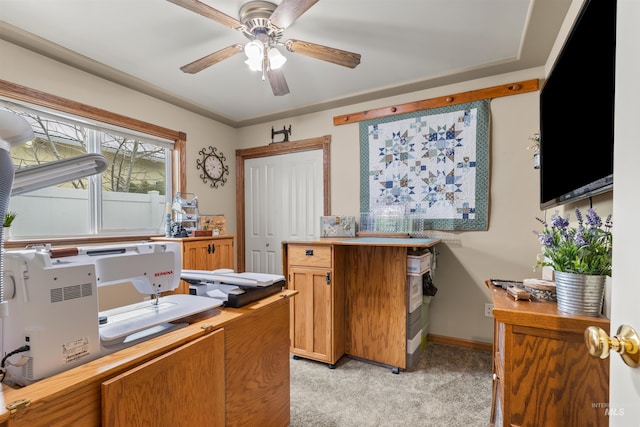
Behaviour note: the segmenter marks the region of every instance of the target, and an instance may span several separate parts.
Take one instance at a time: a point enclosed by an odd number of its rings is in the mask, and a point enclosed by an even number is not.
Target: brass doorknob
[[[624,362],[629,366],[634,368],[640,366],[640,337],[636,331],[631,327],[627,325],[622,325],[617,329],[617,334],[613,337],[609,337],[607,333],[602,329],[595,326],[591,326],[586,329],[584,334],[586,346],[591,355],[603,359],[608,358],[610,350],[614,350],[620,354]]]

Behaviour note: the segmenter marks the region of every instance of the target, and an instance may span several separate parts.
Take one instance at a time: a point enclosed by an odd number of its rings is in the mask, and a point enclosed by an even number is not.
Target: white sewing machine
[[[7,309],[3,319],[2,354],[7,378],[19,385],[25,385],[71,368],[183,325],[179,319],[218,307],[222,303],[212,298],[179,294],[161,296],[162,292],[175,290],[180,282],[181,260],[179,245],[173,242],[146,243],[102,246],[55,250],[45,247],[27,250],[5,252],[5,296]],[[139,293],[154,296],[148,300],[99,312],[98,288],[130,281]]]

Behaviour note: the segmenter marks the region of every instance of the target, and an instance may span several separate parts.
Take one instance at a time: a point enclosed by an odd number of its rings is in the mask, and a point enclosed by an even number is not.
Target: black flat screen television
[[[579,200],[612,190],[613,183],[614,106],[615,72],[616,0],[586,0],[541,90],[540,99],[540,208],[544,209]]]

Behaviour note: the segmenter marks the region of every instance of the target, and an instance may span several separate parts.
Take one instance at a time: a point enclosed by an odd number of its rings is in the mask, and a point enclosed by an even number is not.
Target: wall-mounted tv
[[[613,183],[614,107],[616,28],[616,0],[586,0],[541,90],[540,101],[540,208],[544,209],[579,200],[612,190]]]

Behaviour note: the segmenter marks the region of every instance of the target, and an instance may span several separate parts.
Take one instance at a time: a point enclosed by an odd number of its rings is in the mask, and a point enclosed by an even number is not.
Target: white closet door
[[[319,236],[320,230],[320,218],[323,214],[323,171],[322,152],[318,150],[282,155],[282,239],[300,238],[305,239]]]
[[[245,160],[245,259],[246,271],[276,274],[282,274],[282,241],[294,238],[313,238],[319,236],[320,218],[323,214],[323,162],[321,149],[303,152]]]
[[[277,266],[277,258],[281,251],[278,244],[278,239],[280,235],[280,222],[277,217],[281,204],[281,160],[277,156],[252,159],[246,159],[244,167],[245,175],[245,271],[275,274],[283,269]]]

